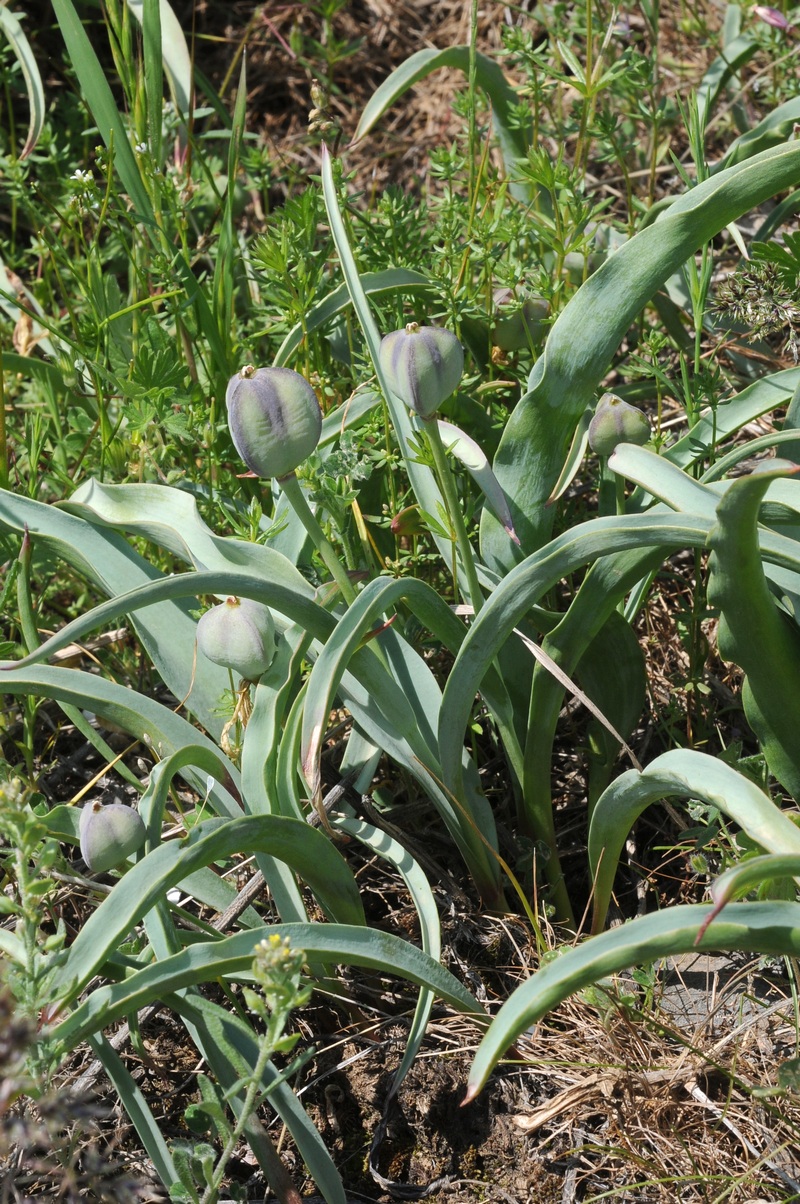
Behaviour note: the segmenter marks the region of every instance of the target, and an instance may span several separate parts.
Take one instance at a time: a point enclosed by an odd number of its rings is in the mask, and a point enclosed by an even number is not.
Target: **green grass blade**
[[[19,157],[22,161],[33,151],[38,141],[44,124],[45,108],[45,99],[44,90],[39,69],[27,38],[20,22],[7,6],[0,4],[0,30],[6,36],[19,63],[27,91],[30,110],[29,124],[25,143]]]
[[[426,465],[420,464],[409,443],[416,437],[407,409],[392,393],[382,368],[379,355],[381,336],[372,313],[349,242],[347,233],[339,208],[331,157],[324,144],[322,150],[322,174],[323,194],[332,234],[347,286],[357,318],[362,329],[377,378],[388,409],[413,490],[422,509],[427,513],[437,516],[445,505],[432,471]],[[451,562],[452,551],[449,541],[433,532],[432,537],[446,564]]]
[[[155,163],[160,166],[162,162],[163,72],[163,55],[161,9],[161,0],[143,0],[142,21],[143,36],[144,82],[147,110],[147,124],[149,149]]]
[[[182,1019],[199,1050],[206,1059],[215,1077],[225,1091],[231,1092],[241,1077],[241,1068],[252,1068],[258,1063],[259,1041],[251,1026],[242,1018],[194,992],[171,998],[171,1007]],[[318,1132],[289,1085],[280,1080],[280,1071],[269,1062],[264,1069],[262,1081],[264,1089],[269,1092],[269,1102],[289,1131],[305,1164],[328,1204],[347,1204],[347,1199],[335,1166]],[[275,1152],[263,1149],[261,1130],[248,1125],[244,1134],[266,1175]],[[232,1105],[236,1110],[241,1096],[233,1095]]]
[[[188,46],[180,24],[176,15],[168,0],[160,0],[159,4],[161,53],[161,59],[166,70],[173,98],[180,114],[187,118],[191,111],[192,77],[191,58]],[[143,0],[127,0],[128,6],[141,25],[145,23]],[[159,80],[159,115],[161,110],[161,93]]]
[[[706,905],[680,905],[633,921],[595,937],[561,954],[517,988],[496,1016],[481,1043],[471,1068],[465,1103],[477,1095],[506,1049],[559,1003],[581,989],[605,977],[666,956],[699,950],[742,950],[782,956],[800,955],[800,904],[784,902],[734,904],[709,927],[696,946],[697,934],[713,909]]]
[[[436,902],[428,880],[416,861],[404,847],[385,832],[360,820],[336,817],[335,827],[358,839],[399,873],[407,886],[419,918],[422,950],[438,962],[441,956],[441,930]],[[396,1093],[415,1058],[423,1040],[435,998],[433,991],[422,987],[410,1027],[405,1052],[392,1080],[391,1094]]]
[[[755,841],[770,852],[800,852],[800,831],[759,787],[722,761],[693,750],[677,749],[661,755],[640,774],[632,770],[620,776],[607,789],[596,804],[589,832],[589,861],[594,880],[594,900],[593,931],[598,931],[604,923],[619,859],[625,840],[638,816],[650,805],[665,797],[691,797],[703,800],[735,821]]]
[[[107,147],[113,151],[115,167],[141,221],[151,225],[154,221],[153,209],[131,146],[127,126],[114,101],[112,92],[100,63],[71,0],[53,0],[53,8],[83,95],[97,125],[100,136]]]
[[[286,335],[273,360],[275,366],[287,366],[294,352],[301,347],[305,336],[323,328],[326,324],[349,307],[352,301],[347,286],[343,284],[311,308],[302,323],[297,323]],[[429,278],[416,271],[405,268],[391,268],[375,272],[365,272],[360,278],[364,293],[377,299],[388,297],[395,298],[399,293],[408,292],[416,294],[432,290],[435,286]]]
[[[114,1049],[101,1033],[87,1038],[93,1052],[101,1063],[140,1139],[163,1185],[168,1188],[179,1180],[169,1149],[156,1120],[140,1088]]]
[[[731,79],[759,50],[759,43],[751,35],[743,34],[734,39],[726,45],[721,55],[716,58],[707,70],[697,90],[697,103],[701,128],[705,128],[723,90]]]
[[[242,57],[228,149],[227,180],[219,227],[219,237],[215,257],[212,291],[214,302],[214,314],[221,341],[228,339],[235,328],[234,313],[234,295],[238,263],[240,255],[234,220],[234,211],[240,163],[241,144],[245,134],[247,93],[246,52]]]
[[[513,182],[516,162],[525,159],[531,140],[531,127],[514,120],[514,111],[519,103],[516,91],[509,85],[498,63],[479,52],[475,57],[475,75],[477,86],[485,92],[491,103],[494,129],[500,145],[507,175],[512,178],[511,192],[523,200],[529,199],[529,190],[522,184]],[[438,69],[445,68],[456,68],[468,75],[470,70],[470,47],[457,45],[443,50],[425,49],[412,55],[385,79],[364,108],[353,141],[357,142],[367,135],[393,103],[410,88]]]

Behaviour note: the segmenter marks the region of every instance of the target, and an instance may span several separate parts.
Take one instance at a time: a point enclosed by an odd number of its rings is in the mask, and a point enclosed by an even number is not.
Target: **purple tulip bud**
[[[463,350],[456,336],[446,329],[410,323],[403,329],[392,332],[382,339],[379,356],[380,364],[392,392],[422,418],[429,418],[455,390],[460,382],[464,366]]]
[[[231,378],[226,393],[229,427],[235,447],[248,468],[260,478],[282,478],[288,476],[315,450],[321,434],[322,416],[316,394],[305,379],[292,370],[272,367],[258,369],[248,366]]]
[[[753,11],[757,17],[771,26],[785,31],[791,28],[791,24],[785,16],[778,10],[770,6],[755,5]]]

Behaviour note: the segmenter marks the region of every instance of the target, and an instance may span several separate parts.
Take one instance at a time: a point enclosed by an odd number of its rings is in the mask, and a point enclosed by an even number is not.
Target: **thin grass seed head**
[[[104,804],[97,800],[82,807],[79,824],[80,850],[84,861],[92,872],[101,873],[116,867],[142,846],[146,837],[146,829],[138,812],[126,805],[118,803]]]
[[[251,599],[228,597],[225,601],[204,613],[199,620],[197,628],[197,643],[199,651],[214,663],[229,669],[248,681],[257,681],[269,667],[275,655],[276,643],[274,619],[268,607]]]
[[[321,433],[322,415],[315,392],[304,378],[292,370],[274,367],[256,369],[247,365],[230,379],[226,392],[229,427],[234,445],[245,464],[257,476],[264,479],[288,477],[316,449]]]
[[[649,420],[642,411],[610,393],[606,393],[601,397],[588,429],[588,442],[593,452],[604,458],[609,457],[620,443],[646,444],[651,437],[652,432]]]
[[[464,371],[464,355],[462,346],[454,334],[444,328],[421,326],[411,322],[405,328],[387,334],[382,340],[379,355],[380,365],[394,394],[422,418],[430,418],[441,405],[457,388]]]

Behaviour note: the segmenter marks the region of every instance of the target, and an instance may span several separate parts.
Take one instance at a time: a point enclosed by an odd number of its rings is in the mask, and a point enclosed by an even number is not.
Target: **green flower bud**
[[[648,419],[642,411],[610,393],[605,393],[601,398],[589,426],[588,441],[592,451],[604,458],[610,456],[618,444],[629,443],[641,445],[647,443],[651,436],[651,427]]]
[[[513,351],[522,349],[539,340],[545,331],[544,323],[550,312],[550,305],[543,297],[531,296],[523,301],[521,306],[515,302],[514,295],[507,292],[494,295],[498,306],[497,314],[492,333],[492,343],[503,351]]]
[[[268,669],[274,657],[276,641],[274,620],[268,607],[251,599],[230,597],[226,601],[204,613],[198,622],[197,633],[198,648],[211,661],[231,670],[247,680],[255,681]]]
[[[383,338],[379,352],[380,365],[394,394],[422,418],[429,418],[456,389],[463,373],[464,363],[463,349],[456,336],[446,329],[410,323],[403,329],[392,332]]]
[[[146,835],[145,826],[138,812],[125,804],[114,803],[105,805],[97,801],[82,807],[79,824],[80,850],[84,861],[92,872],[101,873],[117,866],[143,845]]]
[[[249,469],[261,478],[287,477],[315,450],[321,434],[322,416],[316,395],[306,380],[297,373],[288,369],[271,367],[258,369],[248,366],[230,379],[226,393],[229,428],[237,451]]]
[[[390,529],[394,535],[401,537],[420,534],[427,530],[418,505],[414,504],[406,507],[393,517],[390,524]]]

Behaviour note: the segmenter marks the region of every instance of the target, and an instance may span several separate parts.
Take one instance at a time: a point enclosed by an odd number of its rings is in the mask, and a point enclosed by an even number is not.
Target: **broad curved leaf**
[[[800,955],[800,904],[785,902],[732,904],[697,942],[698,933],[713,908],[707,905],[681,905],[635,920],[583,942],[544,966],[513,993],[493,1021],[479,1047],[470,1072],[465,1104],[477,1095],[507,1048],[559,1003],[582,988],[629,967],[694,950],[743,950],[778,956]]]
[[[139,920],[165,896],[167,890],[199,868],[241,852],[263,851],[286,861],[307,882],[331,916],[349,925],[365,923],[360,895],[352,873],[328,837],[302,821],[273,816],[259,816],[225,820],[209,820],[199,825],[185,839],[161,844],[129,870],[81,928],[55,978],[53,993],[65,1003],[74,1000],[113,950]],[[243,934],[251,952],[257,940],[252,929]]]
[[[63,510],[0,489],[0,529],[23,533],[27,527],[33,541],[34,557],[39,544],[69,564],[108,595],[120,595],[151,582],[164,581],[163,575],[133,549],[121,535],[113,531],[103,530]],[[189,613],[189,605],[173,594],[134,615],[132,623],[145,649],[170,691],[179,699],[185,698],[191,689],[190,710],[210,733],[218,734],[223,725],[217,711],[219,697],[228,686],[229,676],[225,670],[204,659],[196,664],[194,655],[196,622]]]
[[[439,745],[445,784],[457,793],[460,776],[460,753],[474,698],[497,653],[530,608],[563,577],[597,558],[617,552],[704,545],[710,521],[700,516],[651,513],[647,514],[594,519],[559,536],[539,552],[533,554],[511,571],[497,587],[474,621],[457,656],[444,690],[439,729]]]
[[[766,580],[758,531],[759,506],[771,482],[786,473],[771,472],[734,480],[718,504],[717,521],[709,536],[710,545],[708,596],[710,604],[720,609],[718,640],[721,655],[739,664],[746,676],[743,692],[744,709],[772,772],[796,800],[800,800],[800,748],[797,741],[800,730],[800,628],[778,610]]]
[[[5,34],[20,65],[27,90],[30,112],[29,125],[25,143],[19,157],[21,161],[30,154],[36,146],[44,124],[45,98],[41,76],[29,42],[19,21],[7,5],[0,4],[0,31]]]
[[[250,973],[256,944],[274,935],[289,940],[292,947],[304,950],[309,958],[329,963],[343,963],[393,973],[433,992],[457,1010],[481,1020],[486,1014],[480,1004],[448,971],[426,953],[393,934],[351,925],[310,923],[274,925],[244,932],[215,941],[192,944],[181,952],[142,969],[124,981],[95,989],[87,999],[56,1027],[52,1034],[56,1047],[65,1051],[72,1048],[87,1036],[153,1000],[195,984],[226,976],[246,976]]]
[[[609,366],[629,325],[661,285],[699,247],[735,219],[784,188],[794,186],[800,173],[800,143],[786,143],[723,171],[679,197],[660,220],[640,231],[617,251],[582,286],[559,315],[529,381],[529,390],[514,410],[502,436],[494,464],[495,473],[508,498],[517,534],[527,552],[543,545],[551,529],[553,514],[544,505],[558,480],[575,427]],[[484,510],[481,523],[483,556],[490,568],[504,569],[512,563],[507,538],[496,520]]]
[[[624,843],[636,819],[651,804],[663,798],[677,796],[701,799],[734,820],[754,841],[771,852],[800,852],[800,831],[770,798],[751,781],[720,760],[694,750],[676,749],[657,757],[642,773],[628,771],[611,783],[596,804],[590,827],[588,848],[590,865],[594,881],[594,909],[592,929],[595,933],[602,927],[610,900],[617,866]]]

